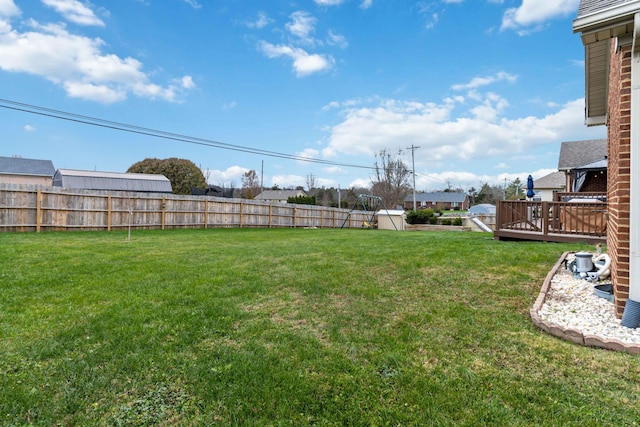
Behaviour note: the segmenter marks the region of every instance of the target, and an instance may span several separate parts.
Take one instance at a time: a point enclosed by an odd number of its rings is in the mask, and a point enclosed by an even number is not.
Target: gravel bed
[[[640,344],[640,328],[632,329],[621,326],[621,320],[615,317],[615,308],[613,303],[594,294],[594,285],[612,283],[608,281],[591,282],[577,278],[567,269],[560,267],[552,279],[545,301],[538,313],[541,319],[565,328],[575,329],[586,335],[593,335],[606,339],[616,339],[629,344]]]

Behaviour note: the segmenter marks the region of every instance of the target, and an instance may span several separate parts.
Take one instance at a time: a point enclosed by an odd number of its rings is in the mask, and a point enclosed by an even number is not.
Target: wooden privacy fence
[[[115,192],[73,191],[49,187],[37,188],[32,186],[0,184],[0,231],[116,230],[129,229],[214,228],[287,228],[304,227],[333,228],[360,228],[366,220],[366,212],[318,206],[272,203],[265,201],[198,196]]]

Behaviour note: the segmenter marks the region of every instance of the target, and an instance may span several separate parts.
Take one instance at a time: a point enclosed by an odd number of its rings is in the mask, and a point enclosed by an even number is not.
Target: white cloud
[[[502,173],[496,175],[478,174],[470,172],[449,170],[436,173],[421,174],[418,170],[416,184],[417,191],[435,191],[445,189],[449,183],[454,188],[461,188],[467,192],[472,186],[479,191],[482,184],[486,183],[492,186],[504,186],[505,180],[508,184],[518,178],[526,186],[526,179],[530,173],[535,180],[557,170],[544,168],[531,171],[526,171]]]
[[[274,45],[270,43],[262,41],[259,45],[259,49],[269,58],[275,58],[285,56],[293,60],[293,69],[298,77],[306,76],[318,72],[330,69],[334,66],[334,61],[332,57],[318,54],[311,54],[302,49],[290,46],[282,45]]]
[[[363,0],[360,5],[360,8],[363,9],[367,9],[371,7],[372,5],[372,0]]]
[[[299,186],[306,187],[306,177],[301,176],[297,175],[274,175],[271,179],[272,185],[277,185],[281,188],[293,187],[294,188]]]
[[[417,4],[417,8],[419,14],[424,16],[426,20],[425,23],[425,29],[433,29],[437,24],[439,20],[439,13],[433,10],[438,6],[435,2],[429,3],[422,1]]]
[[[367,179],[358,178],[350,182],[347,188],[369,188],[371,185],[371,180]]]
[[[180,86],[186,89],[191,89],[195,88],[196,85],[191,76],[184,76],[179,80]]]
[[[262,29],[263,28],[270,24],[273,20],[269,18],[267,14],[264,12],[260,11],[256,20],[251,22],[246,23],[247,27],[252,28]]]
[[[202,170],[204,175],[207,180],[208,184],[228,187],[233,184],[237,187],[241,185],[242,175],[249,171],[249,169],[235,165],[230,167],[225,170],[206,169]]]
[[[285,28],[301,42],[307,44],[313,44],[314,42],[312,35],[315,31],[316,19],[306,12],[302,11],[296,11],[290,15],[291,22],[285,24]]]
[[[24,32],[13,31],[0,33],[0,69],[12,72],[21,72],[40,76],[64,88],[69,96],[106,103],[110,103],[123,100],[130,94],[142,97],[163,99],[169,101],[176,101],[181,91],[192,88],[194,84],[190,76],[183,77],[166,86],[160,86],[149,81],[149,76],[142,71],[143,63],[131,57],[121,58],[116,55],[102,52],[105,44],[101,39],[75,35],[67,31],[65,25],[55,24],[40,25],[32,19],[25,22],[33,30]]]
[[[343,0],[314,0],[316,4],[320,5],[321,6],[333,6],[342,4],[345,1]]]
[[[475,77],[467,83],[459,84],[455,84],[450,87],[454,90],[463,90],[476,89],[480,87],[489,85],[497,82],[506,81],[510,83],[514,83],[517,79],[517,76],[506,72],[501,71],[491,76],[479,77]]]
[[[501,30],[518,30],[520,34],[526,34],[532,30],[536,30],[548,20],[558,17],[566,16],[576,12],[579,4],[580,0],[557,0],[551,1],[529,0],[522,0],[521,6],[507,9],[503,16]]]
[[[339,34],[334,33],[331,29],[329,32],[327,38],[327,42],[328,44],[333,46],[337,46],[343,49],[347,48],[348,47],[348,43],[345,37]]]
[[[85,83],[76,81],[69,81],[62,83],[68,95],[75,98],[80,98],[88,100],[92,100],[108,104],[126,99],[126,92],[120,89],[108,87],[109,86],[89,83]]]
[[[236,101],[233,101],[223,104],[222,109],[225,110],[231,110],[237,107],[237,103]]]
[[[296,154],[299,156],[313,159],[319,157],[320,151],[316,149],[312,148],[307,148],[302,151]]]
[[[51,7],[64,16],[64,18],[76,24],[90,26],[103,26],[105,25],[103,21],[97,17],[91,9],[77,0],[41,0],[45,5]]]
[[[184,0],[185,4],[186,3],[195,9],[199,9],[203,6],[195,0]]]
[[[555,111],[542,117],[505,118],[501,114],[508,101],[498,95],[489,93],[476,105],[469,106],[467,111],[455,111],[461,105],[448,98],[439,104],[384,100],[373,106],[349,108],[344,111],[344,120],[331,128],[328,142],[321,152],[327,158],[348,155],[373,155],[383,149],[403,149],[411,145],[420,146],[426,162],[453,161],[467,161],[506,155],[510,156],[547,144],[556,144],[560,141],[572,139],[588,139],[599,130],[584,127],[584,100],[580,99],[566,103]]]
[[[28,124],[24,126],[24,130],[28,132],[35,132],[36,130],[37,129],[33,126]]]
[[[0,0],[0,17],[10,17],[15,16],[20,14],[20,10],[15,4],[12,0]]]

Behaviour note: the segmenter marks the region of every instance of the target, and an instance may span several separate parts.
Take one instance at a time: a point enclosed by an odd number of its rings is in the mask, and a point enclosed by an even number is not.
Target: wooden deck
[[[607,203],[601,201],[595,197],[588,201],[568,202],[498,201],[496,208],[496,227],[494,233],[494,240],[531,240],[557,242],[582,242],[592,244],[606,242],[607,210]]]

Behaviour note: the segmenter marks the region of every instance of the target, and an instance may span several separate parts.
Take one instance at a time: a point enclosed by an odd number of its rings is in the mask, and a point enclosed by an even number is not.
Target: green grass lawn
[[[209,230],[135,231],[128,242],[126,232],[44,233],[0,234],[0,425],[171,425],[377,426],[530,425],[628,426],[640,421],[640,372],[638,356],[577,346],[545,334],[532,325],[527,315],[547,273],[565,250],[593,249],[587,246],[546,243],[496,242],[486,234],[454,232],[398,232],[375,230],[263,230],[219,229]]]

